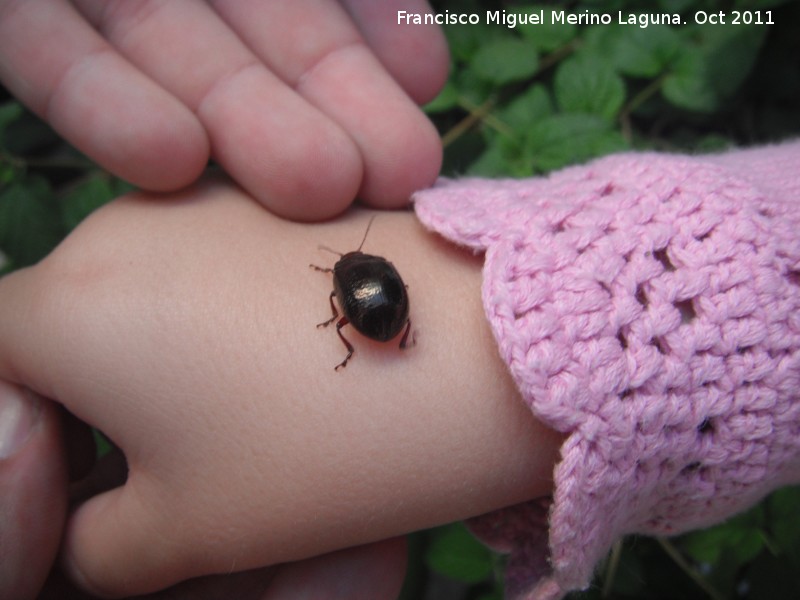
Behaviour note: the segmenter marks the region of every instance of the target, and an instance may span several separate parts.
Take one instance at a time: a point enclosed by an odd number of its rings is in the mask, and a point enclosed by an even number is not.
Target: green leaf
[[[766,26],[732,26],[719,28],[711,27],[706,35],[708,47],[706,54],[708,58],[708,71],[714,86],[720,96],[724,98],[734,93],[748,76],[757,59],[758,54],[767,32]]]
[[[601,155],[626,149],[627,144],[619,132],[615,131],[607,121],[594,115],[578,114],[557,114],[538,123],[527,132],[525,143],[525,150],[531,158],[533,166],[537,171],[545,172]]]
[[[773,8],[780,5],[787,4],[795,0],[737,0],[733,3],[735,7],[741,9],[748,9],[752,10]]]
[[[22,107],[18,102],[12,101],[0,105],[0,147],[5,147],[5,133],[8,125],[17,120],[21,117],[24,111]]]
[[[537,174],[531,152],[527,145],[527,135],[533,126],[529,126],[512,132],[495,130],[488,127],[484,129],[483,134],[486,146],[484,151],[471,163],[467,171],[468,175],[496,177],[514,177],[519,178],[530,177]]]
[[[652,25],[646,28],[632,27],[623,27],[614,39],[612,45],[612,55],[611,59],[614,65],[621,73],[636,77],[656,77],[666,70],[678,56],[680,51],[680,38],[673,28],[665,25]]]
[[[507,36],[485,44],[476,52],[471,65],[474,72],[487,81],[500,85],[529,78],[538,70],[538,58],[536,47],[528,41]]]
[[[659,12],[667,12],[671,13],[676,12],[681,12],[688,10],[697,5],[697,0],[658,0]]]
[[[543,52],[550,52],[562,47],[575,38],[578,32],[577,26],[567,23],[554,23],[552,18],[553,8],[536,5],[529,7],[512,7],[508,9],[507,13],[526,14],[543,14],[543,22],[535,25],[518,25],[516,30],[533,43],[536,48]]]
[[[15,269],[36,263],[50,252],[62,237],[62,231],[58,217],[58,213],[54,210],[52,192],[45,179],[38,177],[30,177],[11,184],[0,192],[0,247]]]
[[[714,112],[731,95],[735,92],[750,73],[767,30],[762,26],[707,26],[700,28],[686,28],[688,32],[697,36],[697,41],[692,45],[684,47],[671,73],[665,80],[663,88],[664,97],[677,107],[702,112]]]
[[[104,173],[98,172],[81,181],[78,185],[70,190],[61,200],[62,216],[64,224],[67,230],[72,230],[87,216],[92,212],[118,195],[120,191],[111,177]]]
[[[449,50],[453,59],[457,62],[469,62],[480,47],[492,40],[502,39],[504,32],[496,27],[488,25],[483,22],[473,25],[446,25],[442,28],[448,41]]]
[[[467,583],[475,583],[483,581],[491,575],[493,569],[491,552],[474,538],[462,524],[453,524],[433,531],[434,537],[427,550],[426,561],[429,567],[435,571],[453,579]]]
[[[466,172],[468,175],[484,177],[494,177],[506,175],[511,175],[508,171],[508,165],[506,157],[502,150],[498,144],[490,145],[471,163]]]
[[[764,537],[757,528],[734,522],[719,525],[702,531],[689,533],[682,537],[680,546],[685,553],[698,563],[704,563],[713,565],[719,562],[724,552],[731,552],[731,558],[739,564],[746,563],[756,557],[764,547]]]
[[[423,107],[425,112],[429,114],[433,114],[449,110],[457,106],[459,95],[458,90],[450,78],[438,95],[430,102]]]
[[[560,64],[555,74],[554,91],[557,103],[563,112],[593,114],[610,121],[616,117],[625,100],[625,86],[623,81],[606,63],[596,59],[585,57],[576,57],[567,60]]]
[[[701,112],[713,112],[718,108],[719,98],[713,87],[708,71],[708,60],[698,52],[684,52],[671,73],[665,80],[662,89],[663,96],[671,103],[680,108]]]
[[[495,114],[499,119],[510,127],[518,131],[524,131],[535,124],[553,113],[553,108],[549,93],[545,87],[539,84],[531,85],[524,93],[518,95],[506,106],[496,111]]]
[[[91,430],[95,446],[95,453],[97,458],[99,459],[109,454],[114,449],[114,445],[109,440],[101,431],[93,427]]]
[[[778,551],[787,555],[794,561],[796,568],[800,569],[800,513],[797,508],[800,504],[800,486],[783,488],[773,493],[767,501],[768,511],[771,522],[780,526],[771,528],[770,536],[777,546]]]
[[[458,69],[453,74],[451,81],[459,93],[459,103],[465,106],[479,106],[485,102],[495,91],[495,86],[491,83],[481,77],[472,69]]]
[[[20,169],[10,161],[3,159],[5,158],[0,154],[0,189],[12,183],[20,174],[21,169]]]

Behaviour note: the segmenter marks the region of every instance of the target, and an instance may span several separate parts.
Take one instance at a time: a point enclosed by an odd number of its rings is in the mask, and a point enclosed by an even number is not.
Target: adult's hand
[[[257,0],[129,0],[109,3],[102,0],[0,0],[0,81],[76,147],[119,176],[149,190],[163,191],[180,188],[197,178],[210,157],[219,162],[237,182],[278,215],[300,220],[319,220],[339,213],[357,196],[377,208],[405,205],[411,192],[431,184],[440,169],[441,149],[436,131],[415,104],[431,100],[447,76],[448,56],[444,38],[436,26],[398,24],[394,4],[367,0],[296,0],[292,2],[264,2]],[[402,7],[409,12],[429,12],[425,0],[408,0]]]
[[[53,563],[61,538],[67,504],[67,470],[61,441],[57,406],[25,391],[20,387],[0,380],[0,597],[23,599],[35,597]]]

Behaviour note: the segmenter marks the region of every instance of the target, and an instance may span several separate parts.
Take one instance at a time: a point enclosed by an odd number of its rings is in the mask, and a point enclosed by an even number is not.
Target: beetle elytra
[[[411,325],[409,317],[409,300],[405,284],[394,265],[383,257],[362,253],[362,248],[373,222],[374,216],[369,222],[363,239],[357,250],[342,254],[324,246],[319,247],[341,256],[332,269],[309,264],[315,270],[333,274],[333,289],[329,297],[332,314],[331,318],[316,327],[327,327],[340,316],[333,300],[336,296],[343,315],[336,323],[337,333],[347,350],[347,354],[342,362],[335,366],[335,370],[346,366],[354,352],[354,346],[346,339],[341,330],[345,325],[350,324],[365,337],[382,342],[388,342],[403,332],[399,345],[401,349],[406,348]]]

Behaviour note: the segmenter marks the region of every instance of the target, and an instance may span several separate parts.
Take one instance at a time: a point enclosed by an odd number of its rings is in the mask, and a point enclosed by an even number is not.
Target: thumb
[[[92,497],[76,508],[68,519],[63,546],[63,566],[68,575],[78,586],[95,595],[103,597],[125,596],[152,592],[166,587],[191,575],[190,565],[181,560],[183,553],[175,551],[180,544],[180,530],[174,523],[165,522],[168,509],[159,510],[162,504],[157,493],[145,490],[146,485],[137,485],[143,480],[130,477],[125,484]]]
[[[67,467],[61,441],[58,412],[54,405],[14,385],[0,380],[0,597],[21,599],[35,598],[44,582],[52,565],[60,542],[67,504]]]

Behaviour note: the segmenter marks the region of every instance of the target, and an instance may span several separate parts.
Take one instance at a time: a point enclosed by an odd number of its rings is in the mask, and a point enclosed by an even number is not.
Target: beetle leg
[[[331,323],[338,317],[338,312],[333,301],[335,295],[335,291],[332,291],[329,297],[332,313],[332,317],[326,321],[323,322],[316,325],[317,328],[323,327],[327,327]]]
[[[334,368],[338,371],[339,368],[345,367],[348,361],[354,353],[354,348],[350,342],[345,338],[341,331],[341,328],[346,325],[350,322],[347,317],[343,316],[337,323],[336,327],[338,335],[347,349],[348,353],[343,361]]]
[[[407,342],[410,331],[411,325],[410,319],[409,319],[404,333],[400,341],[399,348],[404,350],[408,346]],[[416,336],[414,335],[411,342],[410,346],[416,346]]]
[[[313,264],[309,264],[309,267],[317,271],[322,272],[329,273],[333,273],[333,268],[321,267]]]

